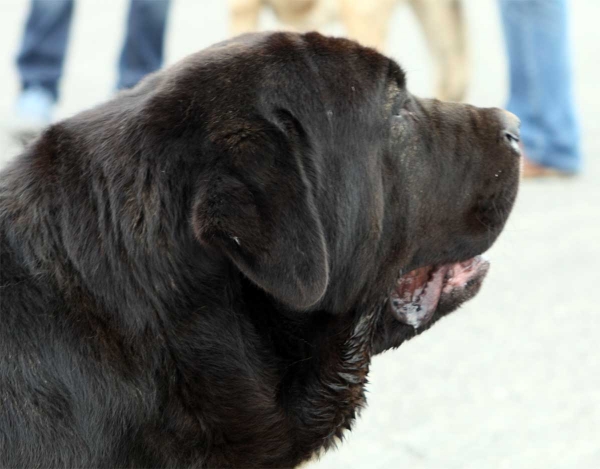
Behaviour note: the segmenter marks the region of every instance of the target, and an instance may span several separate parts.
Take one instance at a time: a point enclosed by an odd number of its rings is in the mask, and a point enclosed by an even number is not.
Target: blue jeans
[[[580,133],[573,102],[570,48],[568,34],[568,21],[567,0],[499,0],[508,54],[510,81],[510,95],[507,108],[521,118],[521,136],[528,158],[541,165],[568,172],[577,172],[581,167]]]
[[[61,77],[74,5],[74,0],[32,0],[30,13],[26,24],[21,48],[17,58],[17,64],[23,89],[39,85],[51,92],[56,100],[58,96],[58,84]],[[119,76],[117,85],[119,89],[132,87],[147,74],[160,68],[163,60],[164,36],[170,0],[131,0],[127,23],[127,32],[119,62]]]

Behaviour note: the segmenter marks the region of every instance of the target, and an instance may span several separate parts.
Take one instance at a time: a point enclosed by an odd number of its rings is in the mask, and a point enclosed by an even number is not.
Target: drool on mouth
[[[429,322],[440,304],[447,298],[462,298],[461,303],[473,297],[477,291],[489,269],[489,262],[483,256],[477,256],[464,261],[436,266],[427,266],[416,269],[400,277],[390,299],[391,310],[398,321],[416,328],[420,327]]]

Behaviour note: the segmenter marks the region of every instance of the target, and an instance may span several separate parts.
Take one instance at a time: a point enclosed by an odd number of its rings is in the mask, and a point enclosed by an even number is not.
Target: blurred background
[[[600,304],[595,289],[600,287],[600,61],[600,0],[573,0],[567,3],[570,46],[564,49],[572,52],[574,101],[581,139],[576,141],[583,162],[565,172],[578,172],[575,177],[540,177],[523,180],[516,208],[503,235],[490,252],[493,267],[480,294],[463,308],[420,337],[373,360],[368,397],[368,406],[340,449],[328,453],[311,468],[539,468],[600,469]],[[125,35],[129,5],[128,0],[77,0],[54,119],[63,118],[113,96],[117,85],[117,64]],[[463,0],[469,76],[465,100],[479,106],[506,106],[510,94],[509,63],[498,0]],[[0,166],[17,154],[22,146],[13,134],[21,85],[15,64],[30,7],[29,0],[1,0],[0,13]],[[165,66],[230,35],[230,12],[225,0],[174,0],[171,4],[165,32]],[[421,24],[406,3],[399,1],[389,18],[389,30],[384,43],[385,51],[407,70],[410,91],[425,97],[436,94],[436,63],[429,51]],[[560,99],[542,92],[537,94],[546,113],[560,112]],[[273,12],[266,9],[260,11],[261,30],[279,27]],[[341,35],[345,31],[339,23],[321,27],[324,32]],[[533,54],[552,61],[554,52],[542,47]],[[521,68],[530,70],[534,61],[518,56]],[[520,54],[519,40],[513,37],[513,53]],[[534,4],[551,3],[555,0],[529,0]],[[546,155],[534,154],[539,163]]]

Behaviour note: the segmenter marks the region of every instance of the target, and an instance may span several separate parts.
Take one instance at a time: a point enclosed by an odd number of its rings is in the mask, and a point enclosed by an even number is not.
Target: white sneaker
[[[10,133],[23,143],[25,143],[40,134],[43,129],[51,123],[52,115],[55,104],[54,96],[50,92],[43,88],[39,87],[32,87],[23,91],[20,95],[17,101],[15,118],[10,124]]]

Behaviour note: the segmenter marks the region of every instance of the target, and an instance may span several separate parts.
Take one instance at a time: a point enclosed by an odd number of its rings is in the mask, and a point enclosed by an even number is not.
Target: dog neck
[[[185,216],[164,211],[160,202],[161,183],[149,184],[134,178],[145,178],[144,168],[137,168],[136,175],[124,189],[124,195],[139,181],[145,205],[136,204],[134,199],[109,192],[102,174],[95,173],[94,185],[72,176],[90,169],[79,168],[69,175],[68,164],[86,164],[61,161],[51,131],[0,177],[0,228],[30,274],[55,295],[79,295],[72,303],[85,310],[85,304],[95,304],[90,313],[76,312],[87,328],[110,327],[111,321],[119,321],[121,337],[126,336],[133,352],[132,367],[140,373],[152,373],[150,358],[177,370],[179,391],[175,400],[201,422],[205,407],[235,410],[230,414],[224,413],[219,429],[225,435],[245,434],[261,448],[268,441],[278,445],[281,431],[290,432],[294,448],[277,448],[282,461],[289,461],[290,452],[298,456],[298,462],[335,443],[350,426],[365,402],[364,387],[366,383],[379,309],[362,314],[332,316],[320,311],[313,315],[327,318],[312,326],[320,331],[316,339],[307,334],[298,341],[308,343],[308,348],[293,357],[278,356],[278,364],[259,359],[270,334],[277,335],[281,333],[272,322],[267,333],[238,311],[230,298],[239,297],[231,291],[240,288],[241,274],[219,254],[205,249],[185,234]],[[246,366],[225,375],[211,376],[204,366],[203,357],[214,357],[216,353],[231,353],[229,358]],[[202,422],[182,431],[180,438],[202,439],[202,429],[211,422]],[[225,322],[215,330],[227,330],[232,337],[206,337],[207,321]],[[282,400],[277,394],[283,380],[291,380],[290,393]],[[158,341],[169,351],[161,360],[156,359]],[[90,317],[104,311],[103,325],[99,326]],[[214,298],[198,297],[198,290],[210,290]],[[265,376],[265,383],[254,383],[254,376]],[[230,393],[232,389],[245,389],[244,396]],[[275,306],[266,313],[280,314]],[[68,203],[71,197],[77,197],[78,204]],[[45,180],[43,187],[34,182]]]
[[[318,444],[321,448],[314,448],[314,451],[327,449],[343,438],[343,433],[350,429],[357,415],[366,403],[365,390],[372,352],[373,334],[375,330],[374,324],[380,314],[380,309],[378,308],[358,316],[349,334],[340,348],[341,352],[331,363],[327,363],[321,367],[321,375],[318,380],[321,384],[320,388],[314,388],[313,395],[307,394],[307,400],[320,405],[307,406],[307,409],[326,409],[328,413],[327,424],[327,434],[321,435]],[[325,417],[317,412],[310,416],[312,421],[309,426],[312,431],[323,423]]]

